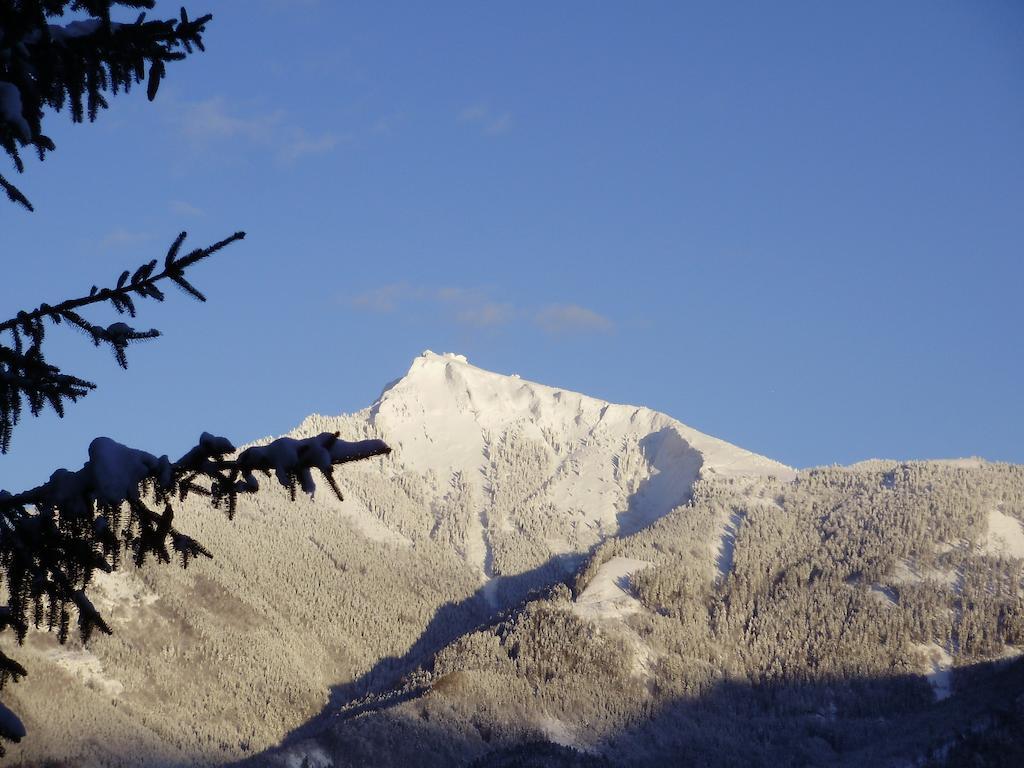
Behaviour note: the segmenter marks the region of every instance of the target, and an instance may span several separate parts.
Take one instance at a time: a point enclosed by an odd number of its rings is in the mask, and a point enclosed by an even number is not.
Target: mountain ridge
[[[668,424],[679,427],[684,436],[690,438],[697,449],[713,458],[705,463],[709,469],[726,476],[732,473],[745,475],[778,473],[779,479],[791,479],[796,472],[793,468],[694,429],[670,415],[642,406],[614,403],[570,390],[523,379],[517,374],[504,374],[488,371],[471,364],[464,355],[449,352],[440,354],[427,350],[414,359],[407,373],[385,386],[375,402],[351,416],[364,416],[384,430],[400,416],[410,398],[401,396],[418,389],[430,389],[435,397],[438,393],[437,380],[442,373],[451,384],[461,381],[467,383],[465,390],[469,404],[481,398],[480,390],[491,389],[492,403],[495,395],[507,395],[509,401],[516,405],[515,389],[533,396],[532,407],[538,410],[545,399],[557,402],[563,399],[576,404],[579,411],[600,411],[599,421],[609,409],[632,411],[635,418],[641,414],[660,417]],[[312,424],[319,424],[336,417],[310,414],[289,434],[313,432]],[[516,411],[512,409],[497,409],[500,416],[488,420],[491,427],[513,418]],[[495,410],[472,407],[471,411],[478,416],[491,413]],[[450,385],[447,394],[460,406],[458,398]],[[397,451],[403,446],[401,433],[398,446],[391,446]],[[540,411],[534,409],[533,416],[542,418]]]
[[[364,422],[364,432],[384,438],[393,449],[390,465],[436,474],[435,505],[442,504],[446,482],[457,477],[473,495],[477,511],[466,519],[462,552],[485,580],[493,577],[491,533],[511,533],[513,511],[491,519],[480,510],[495,507],[495,457],[510,445],[530,455],[523,459],[551,478],[545,484],[513,499],[515,504],[528,504],[539,515],[552,512],[573,517],[572,530],[548,537],[544,543],[550,556],[588,550],[609,535],[635,532],[689,499],[694,482],[710,473],[723,477],[775,476],[786,481],[796,476],[792,468],[695,430],[672,417],[642,406],[615,404],[575,392],[481,369],[454,353],[437,354],[429,350],[414,359],[406,375],[388,384],[374,404],[353,414],[334,417],[310,415],[289,435],[301,438],[318,432],[350,429],[352,420]]]

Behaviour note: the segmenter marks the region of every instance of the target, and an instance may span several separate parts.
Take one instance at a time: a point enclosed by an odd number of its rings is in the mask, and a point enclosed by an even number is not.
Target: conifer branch
[[[181,257],[176,256],[188,233],[180,233],[169,250],[164,262],[164,269],[157,274],[152,273],[159,261],[155,259],[137,268],[134,273],[127,270],[122,272],[114,287],[98,289],[94,286],[88,295],[67,300],[53,306],[44,303],[32,311],[18,313],[16,317],[0,323],[0,332],[20,328],[24,330],[35,321],[46,319],[59,324],[63,318],[75,323],[79,318],[73,311],[96,303],[109,302],[121,313],[127,313],[134,317],[132,295],[163,301],[164,297],[156,284],[162,280],[170,280],[175,283],[189,285],[191,292],[196,290],[188,284],[184,276],[185,270],[234,242],[245,238],[247,233],[240,231],[206,248],[196,249]]]
[[[176,461],[124,446],[108,438],[97,438],[89,447],[89,459],[79,471],[57,470],[46,483],[16,495],[0,490],[0,566],[9,600],[0,610],[0,631],[12,628],[21,644],[31,625],[56,632],[61,644],[67,641],[72,615],[77,614],[79,636],[86,642],[96,629],[108,635],[112,630],[87,595],[96,570],[110,572],[120,567],[123,553],[129,551],[136,566],[142,566],[150,555],[167,564],[175,552],[184,568],[195,558],[214,556],[198,541],[174,527],[174,503],[197,491],[207,496],[232,519],[238,496],[258,492],[259,486],[252,472],[265,472],[291,491],[298,486],[311,495],[315,492],[310,471],[319,470],[340,498],[333,471],[337,465],[389,454],[391,449],[381,440],[342,441],[337,433],[324,433],[305,439],[282,438],[238,453],[228,439],[204,433],[196,445]],[[28,674],[19,663],[0,652],[0,685]]]
[[[95,304],[107,303],[121,314],[136,315],[136,299],[153,299],[162,303],[166,296],[159,286],[162,281],[170,281],[194,298],[205,302],[205,298],[186,277],[189,268],[246,236],[244,232],[237,232],[207,247],[180,254],[187,233],[182,232],[175,239],[163,260],[163,268],[157,272],[158,259],[154,259],[133,270],[124,270],[112,286],[100,289],[94,286],[88,294],[52,305],[44,303],[34,310],[18,312],[16,316],[0,324],[0,333],[10,333],[11,347],[0,343],[0,454],[9,451],[13,431],[20,419],[23,401],[27,401],[31,414],[37,417],[48,404],[59,416],[63,416],[65,401],[75,402],[96,387],[93,383],[62,372],[60,368],[45,361],[43,350],[47,322],[56,325],[65,322],[88,335],[95,346],[108,345],[120,367],[127,368],[126,348],[129,344],[158,337],[161,333],[157,329],[139,330],[123,322],[102,326],[91,322],[78,311]]]
[[[0,145],[11,159],[19,174],[25,170],[20,150],[30,148],[41,159],[56,146],[42,131],[46,108],[61,111],[67,104],[73,122],[94,121],[100,110],[109,106],[105,93],[115,95],[145,81],[149,101],[155,98],[169,62],[182,60],[197,49],[205,51],[202,38],[210,13],[191,20],[183,7],[178,18],[147,21],[143,11],[132,24],[111,21],[111,8],[152,9],[154,0],[31,0],[0,5]],[[20,190],[0,175],[0,185],[10,200],[32,211],[31,203]],[[60,24],[50,23],[69,12],[86,12],[91,18]]]

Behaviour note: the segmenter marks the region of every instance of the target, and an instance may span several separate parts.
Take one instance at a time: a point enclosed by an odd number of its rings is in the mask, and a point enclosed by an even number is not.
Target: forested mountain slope
[[[687,503],[700,478],[792,478],[792,469],[707,436],[648,409],[619,405],[477,369],[458,356],[426,353],[373,406],[350,416],[311,416],[291,434],[298,437],[330,430],[349,440],[382,436],[394,449],[391,457],[351,465],[338,478],[347,500],[339,502],[328,493],[292,502],[279,487],[242,500],[234,523],[198,500],[187,501],[175,519],[216,555],[186,569],[147,567],[118,573],[100,582],[98,606],[106,609],[115,635],[59,648],[45,633],[30,634],[26,658],[30,676],[7,693],[29,729],[30,738],[9,750],[9,764],[170,765],[218,764],[266,750],[290,733],[290,744],[322,729],[321,717],[352,701],[387,693],[439,651],[555,584],[572,580],[593,549],[617,534],[635,533]],[[703,543],[711,564],[713,543]]]
[[[610,539],[598,548],[576,579],[448,645],[398,690],[341,710],[321,731],[245,763],[250,766],[315,765],[736,765],[961,765],[1019,765],[1024,757],[1024,601],[1021,588],[1024,551],[1024,466],[987,464],[869,462],[858,467],[809,470],[788,483],[766,478],[704,478],[690,501],[639,533]]]

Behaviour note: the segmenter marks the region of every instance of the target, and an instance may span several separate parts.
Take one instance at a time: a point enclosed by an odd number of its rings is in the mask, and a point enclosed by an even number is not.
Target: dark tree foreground
[[[60,112],[66,105],[73,121],[95,120],[100,110],[108,107],[107,95],[116,95],[145,80],[149,99],[154,99],[169,62],[181,60],[196,49],[203,50],[202,35],[210,14],[191,20],[183,7],[179,19],[147,20],[143,11],[132,24],[111,21],[112,6],[124,6],[135,10],[153,8],[154,0],[1,0],[0,5],[0,142],[20,174],[25,168],[20,154],[27,149],[42,158],[56,146],[42,131],[47,108]],[[31,203],[19,189],[0,174],[0,184],[10,199],[32,210]]]
[[[0,608],[0,636],[11,633],[23,643],[30,626],[54,632],[65,643],[73,618],[84,641],[96,630],[112,631],[88,598],[94,572],[117,570],[126,554],[139,566],[151,557],[162,563],[178,560],[184,567],[196,556],[212,556],[201,543],[174,527],[174,506],[192,493],[208,497],[212,506],[233,517],[239,495],[258,492],[260,472],[296,492],[315,493],[314,472],[341,498],[333,473],[335,465],[389,453],[383,441],[345,442],[330,432],[302,440],[284,438],[237,453],[230,440],[204,433],[195,446],[175,461],[98,437],[89,446],[88,459],[80,470],[57,469],[45,484],[16,494],[0,489],[0,583],[7,604]],[[44,111],[69,109],[73,121],[94,120],[107,99],[146,80],[149,99],[154,99],[167,64],[203,48],[202,35],[211,15],[191,19],[183,8],[178,19],[147,21],[143,12],[132,24],[112,21],[112,7],[152,8],[153,0],[1,0],[0,5],[0,142],[19,173],[25,170],[20,153],[29,147],[42,159],[55,145],[43,132]],[[123,273],[108,287],[93,287],[86,295],[18,313],[0,325],[0,452],[7,453],[25,408],[35,416],[49,406],[61,417],[67,404],[87,395],[96,386],[47,361],[44,351],[47,328],[65,323],[84,333],[95,346],[109,346],[121,367],[127,367],[127,345],[159,336],[158,329],[141,330],[124,321],[102,326],[87,319],[93,305],[107,304],[132,322],[140,300],[163,301],[169,284],[201,302],[206,298],[191,282],[191,267],[245,236],[238,232],[208,247],[184,251],[185,232],[177,237],[163,259],[154,259]],[[17,716],[0,703],[0,737],[18,742],[26,732]],[[0,685],[28,674],[22,665],[0,650]],[[33,208],[24,194],[0,174],[0,185],[13,202]]]

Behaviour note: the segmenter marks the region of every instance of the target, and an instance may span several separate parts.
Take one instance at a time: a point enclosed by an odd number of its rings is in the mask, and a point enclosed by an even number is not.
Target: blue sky
[[[40,481],[58,466],[80,466],[91,438],[101,434],[159,453],[180,454],[206,429],[243,441],[288,430],[310,412],[345,413],[367,405],[425,349],[460,352],[477,365],[616,401],[648,405],[710,433],[798,467],[873,457],[918,458],[975,455],[1023,463],[1024,111],[1024,5],[1015,0],[971,2],[372,3],[212,0],[188,5],[192,15],[213,11],[206,52],[172,67],[154,104],[140,91],[118,98],[94,125],[71,125],[66,113],[48,118],[57,151],[16,180],[37,206],[36,214],[2,208],[5,277],[0,292],[3,315],[77,293],[161,254],[180,229],[198,246],[244,228],[249,238],[193,272],[208,305],[178,295],[144,308],[139,326],[161,328],[165,338],[132,348],[127,373],[80,337],[53,332],[50,358],[100,385],[61,422],[52,415],[23,421],[10,454],[0,460],[0,487],[16,490]],[[175,15],[178,5],[160,3],[157,15]]]

